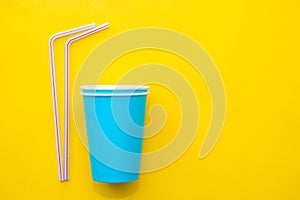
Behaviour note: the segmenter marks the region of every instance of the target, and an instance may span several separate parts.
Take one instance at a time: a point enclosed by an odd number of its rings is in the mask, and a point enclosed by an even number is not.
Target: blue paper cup
[[[129,85],[89,85],[87,86],[81,86],[83,98],[89,149],[92,175],[93,180],[98,182],[113,183],[118,183],[129,182],[137,180],[139,176],[140,165],[142,146],[142,141],[144,126],[144,121],[146,102],[146,98],[149,86]]]

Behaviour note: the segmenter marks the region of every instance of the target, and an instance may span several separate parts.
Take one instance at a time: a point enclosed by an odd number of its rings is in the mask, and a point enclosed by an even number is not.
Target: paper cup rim
[[[141,85],[84,85],[79,87],[83,90],[117,90],[115,91],[122,90],[145,90],[149,89],[149,86]]]

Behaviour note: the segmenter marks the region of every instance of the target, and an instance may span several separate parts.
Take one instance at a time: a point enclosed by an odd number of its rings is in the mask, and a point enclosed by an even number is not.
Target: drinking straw
[[[97,32],[105,29],[109,27],[109,23],[107,22],[92,29],[84,32],[68,39],[65,43],[64,50],[64,56],[65,64],[64,68],[65,72],[64,85],[64,103],[65,107],[64,112],[64,125],[65,123],[64,130],[64,137],[65,135],[64,142],[64,149],[65,147],[64,156],[64,180],[69,180],[69,128],[69,124],[70,120],[69,113],[69,106],[70,108],[69,102],[69,98],[70,94],[69,89],[69,60],[70,46],[72,43],[81,39]]]
[[[94,23],[82,26],[72,29],[57,33],[51,36],[49,40],[49,47],[50,67],[51,80],[52,92],[53,105],[54,117],[55,134],[56,142],[56,149],[58,165],[58,173],[59,181],[63,181],[62,163],[61,154],[60,130],[59,122],[58,109],[57,95],[56,82],[55,70],[54,51],[54,41],[59,38],[62,37],[82,31],[90,29],[95,27]]]

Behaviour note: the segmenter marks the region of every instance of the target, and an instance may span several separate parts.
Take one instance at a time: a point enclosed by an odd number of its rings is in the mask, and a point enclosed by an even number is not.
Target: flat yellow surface
[[[176,199],[300,199],[300,128],[300,98],[299,25],[300,17],[298,0],[288,0],[204,1],[190,0],[174,1],[168,0],[112,1],[108,0],[40,1],[19,0],[1,2],[1,61],[0,71],[1,103],[0,131],[1,135],[0,150],[0,199]],[[71,49],[71,78],[72,84],[81,65],[90,52],[99,44],[114,35],[127,30],[144,27],[160,27],[176,30],[192,38],[205,48],[217,65],[224,82],[227,99],[227,114],[224,128],[221,137],[213,151],[203,160],[197,158],[210,118],[210,101],[202,79],[194,76],[193,71],[186,70],[184,76],[200,88],[198,97],[202,97],[201,104],[201,120],[197,136],[193,143],[183,156],[170,166],[154,172],[141,175],[138,182],[120,185],[109,185],[92,182],[88,154],[80,140],[72,117],[71,126],[71,181],[62,183],[58,182],[56,161],[48,50],[48,40],[51,35],[60,31],[93,22],[100,24],[107,21],[111,22],[111,28],[73,45]],[[175,57],[146,50],[123,57],[113,64],[109,72],[103,78],[103,83],[114,83],[120,74],[116,68],[123,65],[128,67],[149,62],[163,63],[175,68],[179,67]],[[161,135],[148,140],[144,144],[144,151],[152,151],[158,149],[171,140],[177,127],[175,123],[166,125]],[[56,44],[57,82],[60,98],[63,95],[63,46],[65,39],[59,39]],[[178,120],[177,102],[171,94],[155,99],[165,105],[172,122]],[[164,90],[153,86],[153,92]],[[63,106],[63,99],[59,98],[59,103]]]

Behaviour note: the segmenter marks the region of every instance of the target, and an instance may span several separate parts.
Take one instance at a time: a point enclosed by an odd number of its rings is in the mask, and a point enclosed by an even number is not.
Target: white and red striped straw
[[[64,96],[64,103],[65,107],[64,112],[64,124],[65,122],[64,131],[64,137],[65,135],[64,142],[64,149],[65,147],[64,156],[64,180],[69,180],[69,154],[70,156],[69,149],[69,131],[70,133],[69,126],[70,122],[69,109],[70,108],[69,101],[70,93],[69,86],[70,88],[69,81],[69,75],[70,77],[69,70],[70,70],[69,63],[70,46],[72,43],[81,39],[97,32],[105,29],[109,27],[109,23],[107,22],[92,29],[82,33],[70,38],[65,42],[64,53],[65,64],[64,68],[65,72],[64,85],[65,89]]]
[[[49,47],[50,67],[51,80],[52,92],[53,105],[54,117],[55,137],[56,139],[56,147],[58,166],[58,173],[59,181],[64,181],[63,176],[63,172],[61,154],[60,130],[59,122],[58,107],[57,95],[56,82],[55,70],[54,49],[54,41],[59,38],[90,29],[95,27],[95,23],[91,24],[90,24],[79,27],[69,30],[68,30],[52,35],[49,40]]]

